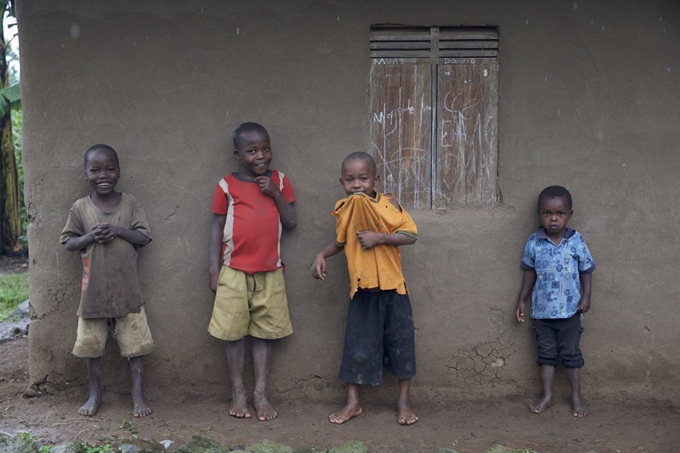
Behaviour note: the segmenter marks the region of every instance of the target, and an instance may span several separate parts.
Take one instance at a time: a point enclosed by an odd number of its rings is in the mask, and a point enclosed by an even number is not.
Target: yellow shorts
[[[139,313],[130,313],[122,317],[115,318],[115,327],[113,334],[119,345],[121,356],[128,358],[146,355],[153,349],[153,342],[147,322],[144,307],[142,306]],[[108,325],[109,318],[98,318],[84,319],[79,317],[77,331],[77,338],[72,354],[78,357],[87,358],[96,358],[104,355],[109,330]]]
[[[237,341],[248,335],[263,339],[280,339],[293,333],[289,315],[282,268],[272,271],[249,274],[231,268],[227,266],[222,266],[220,273],[212,317],[208,329],[209,333],[216,338],[229,341]]]

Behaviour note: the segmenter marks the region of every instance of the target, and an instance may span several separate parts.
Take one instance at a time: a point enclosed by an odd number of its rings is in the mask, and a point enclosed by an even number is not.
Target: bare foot
[[[535,414],[539,414],[551,407],[554,403],[552,396],[544,396],[541,401],[535,404],[529,405],[529,410]]]
[[[277,417],[278,415],[277,413],[272,407],[264,394],[260,394],[254,393],[253,398],[253,404],[256,410],[258,421],[266,421],[271,420]]]
[[[408,405],[404,407],[398,407],[398,423],[401,425],[411,425],[415,423],[419,420],[418,417],[412,410]]]
[[[329,416],[329,422],[336,424],[342,424],[359,415],[362,413],[362,407],[358,404],[349,403],[339,411],[334,413]]]
[[[583,404],[580,398],[576,398],[572,399],[572,414],[574,417],[581,418],[588,416],[589,413],[583,405]]]
[[[103,363],[103,357],[98,357],[96,358],[87,358],[87,364],[88,378],[90,386],[89,394],[89,398],[85,404],[79,408],[78,413],[84,416],[94,416],[97,412],[100,406],[102,393],[101,390],[101,374]]]
[[[79,408],[78,413],[84,416],[94,416],[97,412],[100,406],[101,402],[101,395],[91,395],[87,401],[84,405]]]
[[[232,401],[229,408],[229,415],[233,416],[237,418],[251,418],[251,414],[248,407],[247,398],[244,390],[238,391],[234,388],[232,395]]]
[[[138,399],[137,401],[133,401],[134,406],[133,409],[133,417],[139,418],[140,417],[145,417],[151,414],[152,410],[144,400],[145,399]]]

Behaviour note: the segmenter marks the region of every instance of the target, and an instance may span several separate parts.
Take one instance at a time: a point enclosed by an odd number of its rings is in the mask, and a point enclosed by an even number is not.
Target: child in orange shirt
[[[337,202],[333,214],[336,218],[336,239],[317,255],[312,266],[313,278],[324,280],[327,275],[325,259],[344,250],[347,258],[351,290],[340,378],[349,384],[347,403],[341,410],[330,415],[329,419],[332,423],[341,424],[362,413],[359,396],[361,384],[380,385],[383,365],[399,380],[398,423],[402,425],[412,425],[419,420],[410,405],[410,382],[416,371],[414,329],[411,305],[401,267],[399,246],[413,244],[417,239],[417,227],[411,218],[392,195],[377,193],[374,188],[379,179],[374,159],[368,153],[356,152],[346,157],[342,164],[341,185],[348,196]]]

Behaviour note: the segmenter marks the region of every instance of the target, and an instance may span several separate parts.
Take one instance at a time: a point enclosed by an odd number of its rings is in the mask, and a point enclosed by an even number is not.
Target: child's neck
[[[567,231],[565,227],[563,230],[557,233],[552,234],[546,231],[546,233],[548,237],[555,245],[559,245],[566,236]]]
[[[94,192],[90,196],[92,202],[100,209],[105,212],[110,212],[116,209],[119,205],[122,199],[122,193],[116,191],[112,191],[111,193],[104,195]]]
[[[249,182],[256,181],[259,176],[259,175],[250,172],[243,169],[235,173],[240,180]],[[261,176],[270,176],[271,174],[269,170],[267,170],[267,172],[263,175]]]

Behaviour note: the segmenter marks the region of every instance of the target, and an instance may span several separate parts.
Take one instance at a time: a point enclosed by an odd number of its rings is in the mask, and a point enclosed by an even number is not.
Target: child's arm
[[[405,234],[399,233],[388,234],[369,231],[361,231],[357,233],[357,237],[363,249],[369,249],[374,247],[377,245],[390,245],[397,246],[410,245],[415,243],[417,239],[411,236]]]
[[[215,214],[211,233],[209,249],[209,255],[210,259],[209,266],[209,287],[211,291],[216,292],[221,266],[222,243],[223,237],[223,232],[226,221],[226,215],[221,215]]]
[[[74,236],[68,239],[68,241],[64,244],[67,251],[72,252],[78,251],[86,248],[91,244],[95,242],[101,243],[105,243],[113,240],[116,236],[108,223],[100,223],[102,224],[97,224],[91,227],[90,232],[81,236]],[[141,233],[137,232],[148,240],[144,243],[139,245],[144,245],[150,241],[150,239]]]
[[[326,263],[325,259],[329,257],[333,256],[339,253],[344,249],[340,246],[333,240],[329,245],[316,256],[312,265],[312,276],[317,279],[324,280],[327,275]]]
[[[98,242],[107,242],[117,237],[125,240],[136,246],[144,246],[151,242],[151,239],[140,231],[126,228],[114,225],[112,226],[107,223],[101,225],[105,226],[108,230],[107,240]]]
[[[386,234],[365,230],[363,231],[357,232],[357,237],[363,249],[369,249],[374,247],[377,245],[385,245],[400,246],[413,244],[418,240],[414,237],[406,234],[400,233]],[[386,194],[386,196],[394,207],[402,213],[402,208],[394,196],[390,194]]]
[[[265,176],[261,176],[254,179],[259,185],[262,192],[273,198],[278,210],[282,225],[288,229],[294,229],[297,223],[296,212],[292,203],[288,203],[277,185],[272,181],[270,177]]]
[[[577,308],[577,312],[586,313],[590,308],[590,303],[592,280],[592,273],[581,273],[580,275],[582,295]]]
[[[524,313],[526,300],[531,294],[536,278],[536,273],[534,269],[525,269],[523,280],[518,302],[516,310],[516,316],[518,321],[523,322],[525,321],[525,317]]]
[[[73,252],[81,250],[87,248],[91,244],[97,241],[95,237],[94,230],[94,226],[92,230],[87,234],[80,236],[74,236],[68,239],[64,244],[66,251]]]

